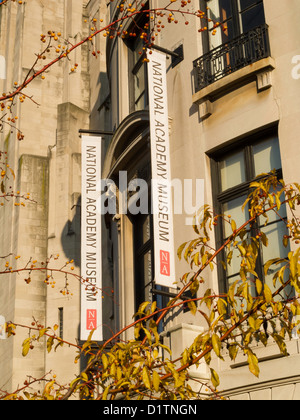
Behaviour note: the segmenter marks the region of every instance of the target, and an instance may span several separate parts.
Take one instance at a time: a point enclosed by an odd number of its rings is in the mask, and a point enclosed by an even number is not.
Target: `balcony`
[[[195,94],[208,86],[229,75],[249,65],[264,59],[270,57],[270,49],[268,31],[268,26],[265,24],[255,28],[248,32],[244,33],[225,44],[221,45],[194,61],[193,65],[195,89]]]

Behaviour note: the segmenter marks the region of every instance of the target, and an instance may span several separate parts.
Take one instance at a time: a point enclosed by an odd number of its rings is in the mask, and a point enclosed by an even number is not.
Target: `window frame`
[[[154,266],[153,261],[154,255],[153,226],[153,218],[149,215],[138,214],[132,218],[133,222],[134,250],[134,278],[135,300],[135,310],[137,311],[140,304],[148,300],[145,294],[148,284],[145,283],[145,277],[143,283],[139,281],[141,272],[144,272],[144,258],[150,251],[151,257],[151,272],[150,293],[152,293],[152,298],[153,300],[153,295],[152,291],[153,287],[154,275]],[[139,244],[142,233],[143,219],[149,217],[150,225],[150,236],[148,240]]]
[[[211,172],[213,196],[213,207],[217,215],[222,213],[222,209],[225,203],[229,202],[244,195],[248,195],[250,191],[250,184],[256,179],[260,177],[255,177],[254,166],[254,161],[252,147],[262,141],[275,136],[278,138],[278,130],[273,128],[262,131],[259,135],[247,137],[222,149],[209,153],[211,165]],[[242,150],[244,154],[246,181],[226,190],[221,191],[220,160],[232,152],[237,152]],[[220,293],[227,293],[229,285],[229,278],[232,278],[238,274],[234,273],[228,276],[227,270],[225,271],[221,262],[226,260],[225,250],[224,249],[218,257],[218,271],[217,269],[219,289]],[[216,249],[219,249],[227,238],[224,232],[224,222],[216,224],[215,229]],[[262,247],[260,247],[257,262],[256,271],[260,279],[265,283],[264,266],[264,261],[262,253]],[[250,228],[251,235],[257,235],[264,225],[254,222]],[[281,167],[275,171],[278,179],[282,179],[282,161]],[[280,220],[271,221],[265,226],[270,226],[276,223],[280,223]],[[289,253],[287,247],[286,255]]]
[[[133,21],[126,31],[129,35],[122,37],[123,40],[128,49],[128,78],[129,100],[129,109],[130,113],[141,110],[146,109],[149,101],[148,94],[148,81],[147,66],[144,60],[146,57],[146,51],[142,51],[143,45],[140,36],[140,32],[146,32],[149,38],[150,32],[150,20],[143,12],[138,18],[133,20]],[[135,78],[138,72],[142,67],[144,70],[144,76],[145,84],[144,89],[136,98],[135,85]],[[137,106],[138,102],[144,97],[144,104],[141,108]],[[150,8],[148,2],[146,2],[142,9]],[[136,61],[136,56],[140,52],[141,54]],[[131,35],[135,33],[135,37]],[[149,24],[147,28],[145,27]]]
[[[149,300],[151,304],[156,301],[157,307],[161,309],[167,306],[170,297],[169,288],[155,284],[155,276],[154,269],[155,265],[154,256],[154,243],[153,220],[151,209],[151,193],[150,195],[151,188],[148,188],[149,194],[148,200],[149,206],[149,210],[148,214],[138,214],[129,217],[133,225],[134,275],[134,292],[135,312],[137,312],[141,303]],[[144,257],[150,252],[151,258],[151,279],[150,283],[146,283],[145,278],[145,272]],[[149,217],[149,237],[144,243],[143,238],[143,222]],[[161,321],[158,326],[158,332],[161,333],[164,328],[164,321]],[[147,297],[146,292],[149,287],[149,294]],[[143,282],[140,281],[141,274]],[[149,185],[150,181],[148,180]]]
[[[59,332],[59,336],[62,340],[64,337],[64,309],[63,307],[59,307],[58,310],[58,320]]]
[[[226,43],[231,41],[231,40],[240,36],[244,33],[247,33],[247,31],[243,31],[241,13],[250,10],[255,6],[259,4],[263,4],[264,18],[265,23],[266,23],[264,7],[264,3],[263,0],[256,0],[255,4],[249,6],[244,9],[241,8],[240,4],[240,0],[230,0],[232,12],[232,16],[224,21],[223,22],[225,23],[232,19],[233,37],[222,43],[220,45],[226,44]],[[211,51],[210,44],[210,33],[214,28],[209,28],[211,29],[206,30],[202,33],[203,37],[203,53],[205,54]],[[200,0],[200,8],[204,11],[209,4],[206,0]],[[204,27],[208,27],[208,23],[206,19],[202,19],[201,24],[202,30]]]
[[[132,215],[128,214],[133,226],[134,272],[134,277],[135,309],[137,312],[139,305],[145,301],[157,302],[157,307],[164,307],[166,306],[171,295],[169,292],[169,288],[161,286],[155,284],[154,267],[155,267],[154,254],[154,243],[153,220],[151,209],[151,196],[150,179],[148,179],[148,190],[149,194],[148,197],[149,209],[148,214],[143,214],[139,213],[136,215]],[[141,273],[144,273],[144,258],[149,252],[151,253],[151,278],[149,296],[146,296],[146,291],[149,284],[145,282],[145,275],[143,278],[144,282],[140,283],[140,277]],[[149,216],[149,238],[144,242],[142,237],[143,233],[142,229],[144,221]],[[143,172],[147,171],[147,167]]]
[[[128,72],[129,74],[129,104],[130,112],[146,109],[149,102],[148,93],[148,79],[147,66],[144,61],[146,54],[144,51],[136,62],[135,57],[136,53],[139,49],[139,40],[135,40],[135,41],[129,49],[129,58],[128,62],[129,68]],[[135,78],[141,69],[144,73],[144,88],[140,92],[138,96],[136,95],[135,82]],[[141,109],[138,105],[139,101],[144,97],[144,103]]]

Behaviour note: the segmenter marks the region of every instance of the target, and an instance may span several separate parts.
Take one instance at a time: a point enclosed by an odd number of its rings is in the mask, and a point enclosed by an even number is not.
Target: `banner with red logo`
[[[81,287],[81,318],[80,339],[85,341],[93,330],[92,340],[96,341],[103,341],[102,320],[102,269],[101,246],[101,209],[99,209],[101,193],[101,137],[82,136],[82,182],[81,205],[81,275],[83,279]]]
[[[148,60],[149,107],[150,119],[151,153],[152,177],[152,204],[154,236],[155,283],[167,287],[174,287],[175,277],[175,257],[174,252],[173,219],[171,179],[170,152],[168,115],[167,90],[166,75],[166,55],[155,51],[149,51],[147,56]]]

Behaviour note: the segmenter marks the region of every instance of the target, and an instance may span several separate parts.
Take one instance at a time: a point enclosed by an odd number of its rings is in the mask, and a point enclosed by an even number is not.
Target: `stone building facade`
[[[300,150],[297,141],[300,128],[300,41],[299,30],[300,6],[297,1],[285,2],[278,0],[191,0],[190,7],[207,11],[211,18],[223,21],[226,29],[213,35],[214,27],[199,33],[204,20],[189,18],[189,26],[180,18],[177,27],[168,24],[156,37],[155,44],[167,57],[167,76],[171,167],[173,179],[204,180],[204,201],[224,212],[231,212],[238,221],[244,221],[238,210],[247,184],[257,174],[274,168],[283,173],[286,182],[298,181]],[[52,262],[56,268],[73,259],[74,271],[80,274],[80,248],[81,140],[78,132],[103,133],[103,178],[113,179],[118,187],[119,171],[126,171],[129,180],[140,178],[148,182],[151,177],[147,75],[146,65],[140,58],[140,37],[132,40],[99,35],[93,44],[83,44],[70,59],[79,64],[76,72],[70,72],[70,61],[61,61],[46,74],[45,80],[36,79],[29,88],[39,106],[26,98],[26,104],[17,104],[18,126],[26,136],[22,142],[17,141],[15,129],[2,134],[1,147],[8,152],[10,163],[16,174],[15,189],[31,193],[36,203],[28,203],[21,209],[8,202],[1,211],[0,255],[21,255],[12,263],[21,268],[32,257],[42,262],[51,255],[60,256]],[[153,245],[151,216],[116,214],[105,219],[102,240],[103,289],[114,291],[114,297],[103,298],[104,339],[131,321],[134,310],[142,300],[155,300],[162,305],[177,288],[159,289],[153,282]],[[6,58],[6,79],[0,81],[1,90],[7,91],[28,72],[34,59],[33,51],[39,51],[40,34],[48,30],[61,31],[69,42],[76,43],[88,35],[90,22],[95,18],[108,22],[119,17],[121,2],[83,1],[48,1],[47,5],[31,0],[18,7],[13,4],[1,9],[1,37],[0,54]],[[9,274],[0,284],[0,314],[21,324],[31,324],[33,317],[46,325],[60,324],[66,341],[79,340],[80,304],[80,285],[74,280],[70,286],[73,296],[64,296],[58,292],[65,285],[65,276],[57,274],[53,288],[44,284],[44,274],[33,275],[31,284],[27,285],[21,275]],[[275,344],[257,348],[261,372],[259,380],[250,374],[244,359],[214,363],[220,375],[224,395],[232,399],[300,399],[299,341],[295,339],[287,343],[289,356],[281,357]],[[23,337],[21,332],[13,339],[0,341],[0,388],[15,389],[29,371],[33,377],[40,377],[51,369],[64,380],[68,381],[81,366],[74,365],[74,351],[66,346],[48,354],[43,343],[25,358],[20,354]],[[172,314],[161,328],[162,339],[171,347],[175,359],[204,327],[203,320],[181,310]],[[184,222],[188,214],[174,214],[174,236],[175,248],[193,236],[192,228]],[[205,286],[223,292],[235,278],[234,270],[226,274],[214,272],[207,277]],[[279,243],[282,226],[275,220],[267,232],[271,235],[270,254],[283,252]],[[209,379],[206,365],[190,370],[194,378]],[[128,20],[123,29],[129,32],[141,26],[143,22]],[[176,261],[176,274],[178,278],[189,269],[184,263]],[[212,241],[217,244],[227,232],[216,232]],[[169,2],[152,0],[150,7],[161,7]],[[132,332],[127,332],[123,339],[130,339]],[[91,52],[98,51],[96,59]]]

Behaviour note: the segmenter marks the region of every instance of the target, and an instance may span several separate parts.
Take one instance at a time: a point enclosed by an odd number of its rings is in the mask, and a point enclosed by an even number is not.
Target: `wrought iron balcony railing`
[[[268,32],[268,26],[264,24],[253,29],[246,33],[244,33],[228,42],[217,47],[196,60],[193,62],[194,74],[195,92],[200,90],[220,79],[246,66],[262,59],[270,56],[270,48]]]

